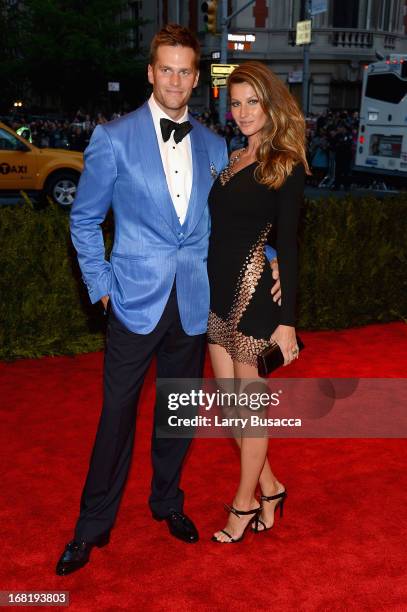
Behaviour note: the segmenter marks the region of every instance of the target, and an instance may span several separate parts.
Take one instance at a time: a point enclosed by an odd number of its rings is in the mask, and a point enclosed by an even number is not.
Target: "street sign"
[[[119,92],[120,90],[120,83],[118,82],[108,82],[108,91],[113,92]]]
[[[250,43],[255,42],[256,38],[257,37],[253,34],[240,34],[228,33],[228,41],[231,42],[239,42],[243,43],[248,42]]]
[[[237,64],[211,64],[211,76],[224,76],[226,77],[233,72],[235,68],[236,68],[240,65]]]
[[[249,42],[242,43],[238,42],[228,42],[228,49],[232,50],[243,51],[247,51],[251,50],[251,43]]]
[[[311,16],[313,16],[327,11],[328,9],[328,0],[312,0],[311,11]]]
[[[251,45],[256,41],[256,36],[250,33],[246,34],[232,33],[228,33],[228,49],[232,50],[243,51],[247,51],[251,50]]]
[[[308,44],[311,43],[311,20],[306,20],[304,21],[297,22],[296,35],[296,45]]]
[[[227,78],[226,76],[223,76],[219,77],[212,77],[212,87],[226,87]]]
[[[288,83],[302,83],[303,81],[303,70],[297,70],[295,71],[290,71],[288,74]]]

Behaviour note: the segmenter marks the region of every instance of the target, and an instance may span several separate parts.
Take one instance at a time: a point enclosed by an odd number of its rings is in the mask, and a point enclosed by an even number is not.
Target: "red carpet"
[[[154,372],[149,373],[141,404],[132,472],[109,547],[93,550],[91,563],[78,573],[62,579],[54,575],[55,562],[72,532],[100,408],[102,354],[89,354],[83,356],[20,361],[10,364],[0,364],[1,388],[1,444],[3,475],[2,485],[0,590],[70,590],[71,610],[234,610],[407,610],[406,553],[407,509],[406,440],[273,440],[270,445],[270,461],[289,492],[283,520],[277,520],[274,531],[257,536],[249,535],[238,547],[215,545],[208,540],[213,531],[223,526],[226,516],[221,503],[231,501],[239,472],[236,453],[230,440],[195,440],[184,471],[183,487],[186,492],[186,510],[200,527],[201,541],[195,545],[184,544],[168,537],[165,525],[152,521],[147,506],[150,471],[148,450],[150,438]],[[296,377],[406,377],[407,366],[407,325],[395,323],[335,332],[301,333],[307,348],[300,359],[280,374]]]

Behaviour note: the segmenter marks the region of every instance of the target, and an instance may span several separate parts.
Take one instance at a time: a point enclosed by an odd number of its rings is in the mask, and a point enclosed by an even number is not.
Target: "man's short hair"
[[[198,71],[199,69],[200,55],[201,53],[199,41],[193,32],[187,28],[177,24],[167,24],[155,35],[151,43],[150,50],[150,64],[153,66],[156,60],[157,49],[161,46],[165,45],[172,46],[181,46],[191,48],[195,53],[195,66]]]

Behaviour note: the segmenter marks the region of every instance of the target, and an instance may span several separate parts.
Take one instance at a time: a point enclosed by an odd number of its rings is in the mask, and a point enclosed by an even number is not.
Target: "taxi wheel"
[[[67,171],[65,172],[59,172],[49,178],[45,187],[45,195],[51,197],[52,200],[59,205],[65,207],[71,206],[75,198],[79,176],[72,172]]]

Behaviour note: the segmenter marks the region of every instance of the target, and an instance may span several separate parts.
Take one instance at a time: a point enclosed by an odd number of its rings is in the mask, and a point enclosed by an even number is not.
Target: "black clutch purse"
[[[284,358],[282,352],[277,344],[272,344],[261,352],[258,356],[257,359],[258,372],[260,377],[265,377],[273,371],[284,364]],[[296,336],[297,344],[300,352],[304,348],[304,344],[298,336]]]

